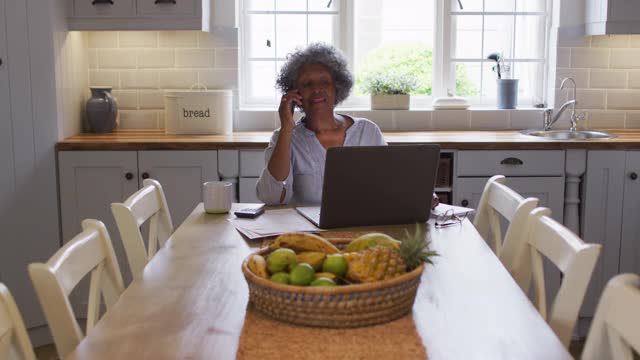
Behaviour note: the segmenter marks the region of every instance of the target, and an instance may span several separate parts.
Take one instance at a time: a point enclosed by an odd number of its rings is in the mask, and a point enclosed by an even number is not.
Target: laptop
[[[297,211],[321,229],[356,226],[403,224],[419,222],[426,222],[429,218],[439,158],[440,149],[438,145],[393,145],[387,146],[336,147],[327,150],[321,206],[306,206],[296,207]]]

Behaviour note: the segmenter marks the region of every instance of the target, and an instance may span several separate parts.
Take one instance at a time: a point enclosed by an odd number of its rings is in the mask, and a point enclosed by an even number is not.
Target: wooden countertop
[[[635,149],[640,149],[640,130],[606,130],[618,137],[612,139],[596,140],[547,140],[523,135],[513,129],[503,131],[422,131],[384,132],[385,140],[391,144],[437,143],[444,149],[466,149],[481,150],[504,149]],[[264,149],[268,144],[272,132],[239,132],[228,135],[168,135],[162,130],[119,130],[112,133],[104,134],[85,133],[74,136],[57,143],[56,150],[206,150],[229,149]]]

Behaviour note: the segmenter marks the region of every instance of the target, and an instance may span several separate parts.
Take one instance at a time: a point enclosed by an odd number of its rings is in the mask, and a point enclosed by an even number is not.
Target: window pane
[[[521,12],[542,12],[546,11],[546,0],[516,0],[516,11]]]
[[[330,5],[331,6],[327,7],[330,1],[328,0],[308,0],[309,11],[338,11],[338,10],[340,6],[340,0],[332,0]]]
[[[483,0],[450,0],[451,11],[460,12],[479,12],[483,11]],[[464,9],[460,9],[460,4],[461,3]]]
[[[485,0],[485,12],[513,12],[515,9],[515,0]]]
[[[306,1],[302,0],[276,0],[276,10],[279,11],[306,11]]]
[[[297,47],[303,47],[307,44],[306,37],[306,15],[296,15],[283,14],[278,15],[276,27],[277,35],[277,52],[276,56],[280,58],[284,57],[291,52]]]
[[[505,58],[512,58],[513,54],[512,50],[513,46],[513,30],[514,16],[507,16],[497,15],[495,16],[485,16],[484,52],[483,57],[486,57],[488,54],[496,52],[502,53]]]
[[[480,92],[481,84],[480,71],[481,73],[481,63],[470,63],[458,62],[453,64],[456,70],[456,86],[455,93],[459,96],[466,96],[468,97],[479,96]]]
[[[524,63],[514,63],[514,78],[519,79],[518,92],[519,99],[529,99],[529,103],[523,103],[523,101],[519,101],[520,105],[528,106],[543,102],[541,94],[542,94],[544,76],[543,75],[544,67],[543,63],[529,62]]]
[[[456,25],[455,42],[456,40],[455,51],[452,57],[457,58],[482,58],[482,15],[460,15],[458,16],[453,16]]]
[[[330,44],[334,44],[336,36],[334,30],[338,28],[338,15],[326,15],[309,15],[309,42],[324,42]]]
[[[493,69],[495,62],[484,62],[482,68],[483,73],[482,96],[483,98],[494,99],[494,101],[497,97],[497,84],[496,82],[498,78],[496,73]]]
[[[249,41],[248,56],[252,58],[259,57],[264,57],[273,58],[275,54],[275,46],[274,42],[275,38],[274,23],[274,15],[252,14],[247,16],[249,17],[248,26],[248,37]]]
[[[249,98],[260,98],[275,99],[275,61],[250,61],[248,67],[247,76],[249,88],[245,90],[249,91]]]
[[[545,28],[544,17],[540,16],[528,15],[530,16],[516,16],[516,29],[515,34],[516,38],[515,45],[515,58],[523,59],[544,58],[544,53],[543,55],[545,36],[546,33]]]
[[[244,4],[249,11],[270,11],[274,10],[274,0],[244,0]]]

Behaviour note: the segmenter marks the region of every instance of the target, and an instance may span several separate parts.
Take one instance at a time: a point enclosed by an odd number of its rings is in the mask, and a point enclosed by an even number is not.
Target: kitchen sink
[[[602,139],[609,139],[617,136],[604,132],[588,130],[573,131],[567,130],[543,130],[529,129],[527,130],[523,130],[520,132],[524,135],[533,136],[541,138],[551,139],[556,140],[579,140]]]

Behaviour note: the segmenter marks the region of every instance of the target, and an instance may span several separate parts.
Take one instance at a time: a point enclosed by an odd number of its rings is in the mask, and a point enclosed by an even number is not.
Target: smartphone
[[[250,218],[252,219],[257,217],[263,213],[264,213],[266,204],[247,204],[250,205],[246,207],[241,209],[234,212],[234,215],[239,218]]]

